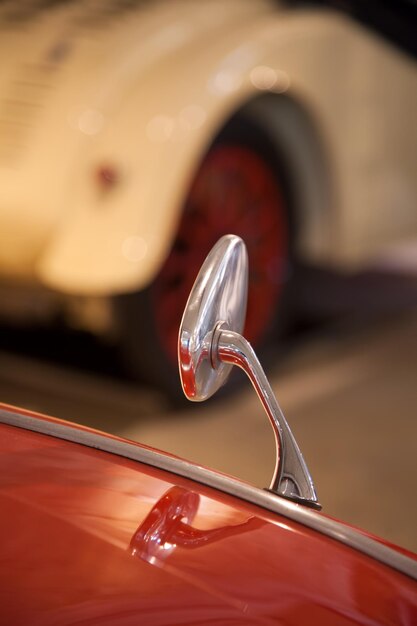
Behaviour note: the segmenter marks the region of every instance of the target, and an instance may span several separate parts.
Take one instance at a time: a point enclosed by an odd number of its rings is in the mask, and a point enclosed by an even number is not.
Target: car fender
[[[324,37],[334,16],[323,14],[275,13],[259,16],[255,22],[242,24],[224,38],[202,49],[201,43],[195,41],[153,64],[129,75],[131,83],[124,86],[124,96],[111,113],[107,127],[80,158],[72,173],[70,202],[37,266],[42,282],[53,288],[70,293],[104,295],[141,289],[150,282],[168,254],[188,188],[196,168],[215,135],[235,112],[261,93],[287,92],[292,84],[295,100],[298,94],[306,104],[315,85],[307,85],[298,66],[302,64],[292,42],[315,33],[314,37]],[[101,165],[118,170],[117,179],[112,189],[99,190],[93,175],[87,182],[80,170],[91,173]],[[315,247],[308,234],[324,233],[323,221],[329,217],[322,212],[306,221],[303,236],[306,249]],[[274,84],[268,85],[268,72],[264,84],[255,80],[257,69],[279,67]]]
[[[358,224],[362,227],[360,196],[363,184],[352,199],[352,168],[346,168],[346,154],[351,157],[343,122],[356,102],[343,97],[351,86],[335,89],[333,67],[344,66],[351,49],[375,47],[357,26],[332,11],[285,10],[269,3],[231,2],[220,19],[216,17],[214,3],[203,3],[181,12],[163,4],[145,27],[142,39],[137,30],[145,18],[137,14],[138,24],[121,23],[92,44],[83,40],[82,45],[89,47],[88,61],[80,83],[80,66],[70,74],[39,137],[36,163],[49,163],[54,173],[56,154],[62,154],[62,167],[48,187],[40,182],[42,175],[18,179],[19,190],[32,190],[32,232],[41,231],[34,237],[26,237],[27,265],[44,285],[69,294],[108,295],[141,289],[151,282],[169,252],[189,184],[210,143],[231,116],[261,95],[283,93],[313,120],[327,153],[335,183],[332,204],[338,209],[330,211],[330,202],[320,201],[320,184],[312,201],[300,205],[303,211],[297,221],[302,225],[299,244],[302,257],[346,263],[361,256],[366,246],[357,239]],[[336,41],[345,43],[335,49],[333,63],[323,63],[323,57]],[[260,121],[273,127],[272,116],[257,112]],[[299,138],[298,155],[303,153],[303,138]],[[352,205],[357,206],[355,218],[350,214]],[[311,161],[303,165],[306,176]],[[305,178],[297,183],[302,189]]]

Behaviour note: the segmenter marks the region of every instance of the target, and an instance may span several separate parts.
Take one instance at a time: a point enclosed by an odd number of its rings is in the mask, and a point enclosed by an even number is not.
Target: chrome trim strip
[[[36,417],[15,413],[0,408],[0,422],[9,425],[44,434],[137,461],[203,484],[288,518],[355,549],[388,566],[412,578],[417,581],[417,562],[339,522],[323,517],[317,512],[255,487],[251,486],[180,459],[169,457],[162,453],[139,447],[138,445],[112,439],[103,434],[79,430],[68,424],[57,422],[50,422]]]

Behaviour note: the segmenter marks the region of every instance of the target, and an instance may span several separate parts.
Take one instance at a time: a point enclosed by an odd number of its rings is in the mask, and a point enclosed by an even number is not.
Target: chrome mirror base
[[[289,500],[293,502],[313,509],[317,511],[322,511],[322,506],[319,502],[314,500],[310,500],[294,495],[288,496],[290,495],[286,495],[279,493],[278,495]],[[277,495],[277,492],[269,488],[262,489],[267,492],[272,494]]]
[[[226,235],[219,240],[207,257],[198,275],[188,300],[180,327],[178,347],[180,375],[184,393],[191,401],[202,401],[209,397],[226,381],[232,366],[236,365],[245,371],[252,383],[268,416],[274,432],[276,447],[276,464],[269,491],[296,502],[320,509],[312,479],[296,442],[274,395],[267,378],[249,342],[240,333],[243,327],[246,308],[248,267],[246,247],[240,238],[232,235]]]
[[[312,479],[300,450],[281,410],[262,367],[256,355],[249,342],[239,334],[225,329],[220,322],[213,334],[211,360],[214,368],[219,361],[236,365],[242,369],[248,376],[269,418],[274,433],[276,446],[276,464],[269,491],[294,501],[321,509],[321,505],[319,504]]]

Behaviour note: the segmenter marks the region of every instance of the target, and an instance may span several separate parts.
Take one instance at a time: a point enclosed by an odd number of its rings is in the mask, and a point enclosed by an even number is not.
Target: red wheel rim
[[[222,235],[229,233],[239,235],[247,245],[249,257],[249,289],[245,336],[254,345],[258,344],[266,334],[274,316],[285,276],[288,247],[288,229],[284,199],[275,174],[268,162],[249,148],[229,145],[219,145],[209,152],[195,178],[186,203],[172,249],[153,287],[153,301],[157,333],[171,360],[176,363],[178,329],[184,308],[191,288],[200,267],[210,249]]]

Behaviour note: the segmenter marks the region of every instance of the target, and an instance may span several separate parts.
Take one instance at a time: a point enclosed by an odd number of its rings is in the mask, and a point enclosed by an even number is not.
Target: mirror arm
[[[214,368],[221,362],[237,365],[245,372],[251,381],[268,416],[274,432],[276,447],[276,464],[269,490],[276,494],[319,510],[321,506],[318,501],[313,482],[300,450],[281,410],[262,367],[256,355],[249,342],[238,333],[227,330],[221,322],[216,328],[213,334],[211,353],[211,361]]]

